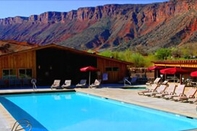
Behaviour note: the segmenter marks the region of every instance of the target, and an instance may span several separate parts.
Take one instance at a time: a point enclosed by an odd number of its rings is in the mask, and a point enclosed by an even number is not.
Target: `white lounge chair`
[[[87,80],[85,79],[81,79],[79,83],[75,85],[77,86],[75,87],[85,87],[87,82]]]
[[[101,80],[95,79],[94,83],[93,83],[88,87],[92,88],[95,88],[100,86],[101,82]]]
[[[64,84],[60,87],[64,88],[69,88],[71,85],[71,80],[65,80]]]
[[[183,95],[184,94],[185,86],[184,84],[180,84],[175,88],[175,92],[173,94],[165,95],[164,98],[167,99],[173,99],[173,97],[177,97]]]
[[[149,86],[150,87],[145,90],[138,92],[139,95],[144,95],[146,93],[155,91],[158,86],[157,84],[151,84],[153,85]]]
[[[146,83],[147,86],[149,86],[153,84],[159,84],[159,83],[161,79],[162,78],[158,77],[152,82],[152,81]]]
[[[176,97],[173,97],[173,100],[178,101],[187,101],[189,99],[195,98],[195,94],[197,91],[197,89],[195,88],[190,88],[187,92],[183,92],[185,93],[181,95]]]
[[[175,90],[176,85],[174,84],[169,84],[163,92],[155,94],[154,97],[164,97],[162,96],[173,94]]]
[[[168,85],[168,80],[166,80],[161,83],[163,85]]]
[[[165,85],[159,85],[156,89],[150,92],[144,93],[145,96],[153,96],[160,93],[164,92],[167,86]]]
[[[52,83],[51,88],[59,88],[60,86],[60,81],[62,80],[54,80],[53,85]]]
[[[197,97],[193,97],[195,98],[190,98],[186,101],[189,103],[196,103],[197,101]]]

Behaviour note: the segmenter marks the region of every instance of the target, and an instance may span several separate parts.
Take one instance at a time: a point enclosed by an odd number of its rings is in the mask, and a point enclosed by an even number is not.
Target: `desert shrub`
[[[141,54],[137,53],[133,53],[131,57],[132,57],[132,61],[131,61],[134,65],[136,67],[144,67],[145,65],[145,59]]]
[[[171,57],[171,50],[167,48],[162,48],[158,49],[155,53],[155,57],[159,60],[166,60],[170,55]]]

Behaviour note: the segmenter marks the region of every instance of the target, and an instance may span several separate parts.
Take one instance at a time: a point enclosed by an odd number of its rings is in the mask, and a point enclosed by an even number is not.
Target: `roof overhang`
[[[51,43],[53,44],[50,44],[39,46],[29,49],[16,52],[14,52],[2,55],[0,57],[3,56],[17,53],[21,53],[31,51],[35,51],[45,49],[52,48],[56,49],[63,50],[71,52],[78,54],[90,56],[103,59],[110,61],[112,61],[120,63],[127,65],[133,65],[133,63],[119,60],[112,58],[106,57],[99,55],[98,55],[94,53],[90,53],[85,51],[79,50],[72,48],[71,48],[64,46],[55,44]]]
[[[156,66],[171,67],[178,67],[193,68],[197,68],[197,60],[166,60],[164,61],[153,61],[154,65]]]

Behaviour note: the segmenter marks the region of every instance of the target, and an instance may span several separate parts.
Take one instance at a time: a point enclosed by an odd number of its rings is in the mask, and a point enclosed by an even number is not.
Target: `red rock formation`
[[[193,42],[197,41],[196,37],[197,21],[197,0],[171,0],[168,2],[138,5],[133,4],[121,5],[116,4],[93,7],[81,8],[67,12],[46,12],[39,15],[32,15],[29,17],[11,17],[4,19],[0,19],[0,39],[10,39],[20,41],[26,41],[31,43],[44,44],[55,43],[80,49],[96,49],[114,47],[118,47],[118,49],[124,49],[130,47],[135,47],[137,44],[153,50],[160,47],[165,47],[183,44],[189,42]]]

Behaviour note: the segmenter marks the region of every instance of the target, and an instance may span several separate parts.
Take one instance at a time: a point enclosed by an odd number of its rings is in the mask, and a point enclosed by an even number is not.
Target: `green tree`
[[[114,51],[106,50],[102,52],[101,52],[98,54],[106,57],[112,57],[116,59],[125,61],[134,63],[134,66],[137,67],[147,67],[151,65],[153,63],[151,63],[154,59],[155,61],[155,56],[151,54],[147,56],[143,56],[142,54],[138,53],[136,53],[128,49],[124,51]]]
[[[112,51],[108,50],[106,50],[104,51],[99,53],[99,55],[107,57],[112,57]]]
[[[132,61],[130,62],[133,62],[134,66],[137,67],[144,67],[145,65],[145,59],[141,54],[137,53],[133,53],[131,57],[132,57]]]
[[[171,48],[171,56],[175,59],[181,58],[182,56],[182,50],[181,52],[180,48],[176,47],[178,48]]]
[[[144,63],[145,67],[148,67],[152,65],[153,63],[152,62],[157,60],[157,59],[154,54],[148,54],[148,56],[144,56],[145,61],[144,59],[144,61],[145,65]]]
[[[192,55],[193,57],[196,53],[196,44],[192,45],[193,44],[187,44],[187,46],[182,46],[180,49],[183,55],[182,56],[183,58],[188,59],[192,58]]]
[[[132,61],[132,54],[133,54],[131,50],[128,49],[120,53],[121,60],[127,61],[130,62]]]
[[[171,54],[171,53],[170,49],[166,48],[161,48],[159,49],[155,52],[155,54],[156,58],[160,60],[164,60],[168,58]]]

